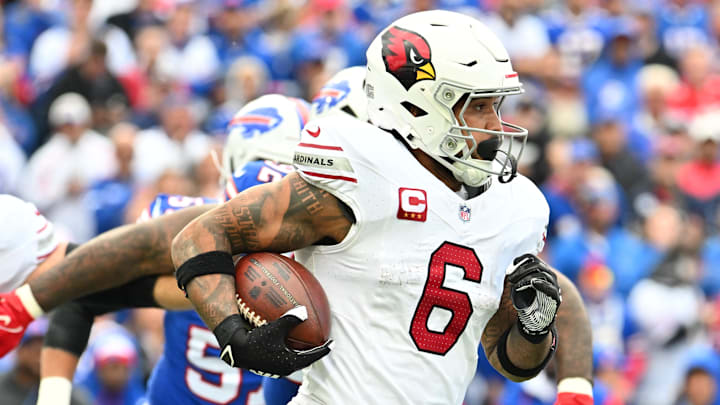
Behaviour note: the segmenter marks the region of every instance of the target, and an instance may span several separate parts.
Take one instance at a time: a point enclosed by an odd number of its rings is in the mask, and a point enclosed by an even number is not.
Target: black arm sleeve
[[[50,314],[50,322],[43,346],[64,350],[74,354],[79,357],[87,346],[91,327],[96,316],[127,308],[158,307],[153,295],[153,290],[158,276],[151,276],[142,278],[116,288],[95,293],[58,307]]]

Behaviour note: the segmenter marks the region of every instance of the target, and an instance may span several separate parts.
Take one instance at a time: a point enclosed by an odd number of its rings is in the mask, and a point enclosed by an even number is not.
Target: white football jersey
[[[22,285],[33,270],[55,250],[59,242],[54,231],[53,225],[40,213],[34,205],[13,196],[5,194],[0,194],[0,245],[0,293],[7,293]]]
[[[294,158],[295,167],[306,181],[331,193],[349,205],[357,221],[339,245],[309,247],[296,252],[296,259],[307,267],[320,281],[328,297],[332,314],[332,353],[306,369],[300,392],[291,404],[460,404],[476,369],[478,347],[485,325],[498,308],[506,274],[514,258],[526,253],[536,254],[542,249],[549,208],[543,196],[532,182],[521,175],[506,185],[496,180],[486,192],[465,201],[420,164],[401,142],[388,133],[366,123],[344,116],[331,116],[310,122],[305,128]]]

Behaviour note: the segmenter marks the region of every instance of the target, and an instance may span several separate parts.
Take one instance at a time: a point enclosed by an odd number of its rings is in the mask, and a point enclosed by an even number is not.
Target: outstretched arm
[[[190,220],[211,209],[213,206],[199,206],[182,210],[141,224],[127,225],[102,234],[74,250],[52,267],[39,271],[26,283],[13,292],[0,296],[0,310],[5,318],[5,327],[0,333],[0,358],[19,343],[26,327],[34,319],[59,305],[86,295],[113,288],[145,276],[160,275],[171,275],[174,269],[170,255],[170,249],[173,238]],[[175,298],[171,303],[178,303]]]
[[[171,242],[177,233],[194,218],[212,209],[212,204],[184,209],[140,224],[127,225],[107,232],[82,245],[74,250],[59,263],[28,282],[33,295],[44,311],[48,311],[65,302],[96,292],[119,286],[144,276],[153,275],[172,274],[174,269],[170,255]]]
[[[72,382],[79,359],[86,347],[95,317],[121,309],[128,308],[155,307],[159,305],[156,289],[158,277],[152,276],[141,278],[123,286],[89,295],[60,306],[51,313],[50,322],[41,354],[41,377],[37,405],[70,405]],[[172,292],[180,292],[173,285]],[[171,279],[167,276],[162,278]]]

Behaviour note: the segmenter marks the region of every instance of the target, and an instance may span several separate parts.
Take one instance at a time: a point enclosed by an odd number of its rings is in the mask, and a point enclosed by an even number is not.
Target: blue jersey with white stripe
[[[281,179],[293,170],[292,166],[266,160],[264,161],[255,161],[249,162],[241,169],[233,173],[233,182],[228,182],[224,194],[225,199],[229,200],[241,191],[259,184],[267,183],[277,181]]]
[[[185,404],[208,405],[213,404],[252,405],[265,403],[260,392],[262,377],[244,370],[231,367],[219,358],[219,346],[213,333],[207,329],[195,311],[167,311],[164,319],[165,339],[164,353],[158,362],[150,378],[148,390],[148,399],[151,405],[174,404]]]
[[[153,405],[162,405],[166,404],[181,405],[187,404],[200,405],[222,404],[227,405],[259,405],[264,403],[261,387],[262,377],[241,369],[231,367],[219,359],[219,346],[213,333],[207,329],[196,311],[167,311],[164,320],[165,347],[164,352],[150,377],[148,391],[148,402]],[[282,165],[268,161],[255,161],[249,163],[233,177],[233,184],[228,184],[226,191],[226,198],[231,198],[240,191],[256,185],[279,180],[292,170],[290,166]],[[146,215],[151,218],[188,207],[221,202],[218,200],[205,198],[167,195],[159,195],[151,204]]]

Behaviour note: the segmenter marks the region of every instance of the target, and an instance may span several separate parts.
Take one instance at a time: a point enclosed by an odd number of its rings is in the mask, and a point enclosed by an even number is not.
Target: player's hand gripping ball
[[[292,330],[288,337],[288,347],[299,350],[305,350],[325,344],[329,338],[331,322],[329,304],[325,293],[317,279],[301,264],[285,256],[272,253],[256,253],[242,257],[236,265],[236,284],[238,305],[242,314],[255,327],[262,326],[268,322],[278,319],[287,312],[298,306],[305,306],[307,313],[307,319]]]
[[[225,319],[214,330],[222,351],[220,357],[231,366],[244,368],[261,375],[275,378],[288,375],[313,363],[329,353],[330,312],[327,298],[318,281],[300,264],[284,256],[270,253],[258,253],[245,256],[236,265],[236,296],[241,315],[236,314]]]

